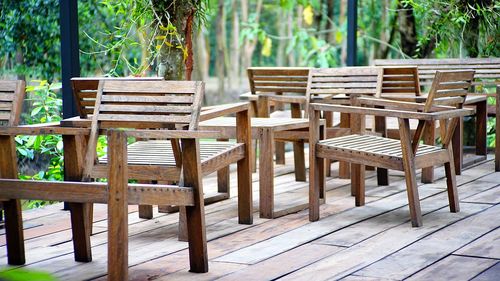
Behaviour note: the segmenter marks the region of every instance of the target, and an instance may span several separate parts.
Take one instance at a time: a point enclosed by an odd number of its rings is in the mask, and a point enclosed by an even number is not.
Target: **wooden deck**
[[[354,198],[350,196],[349,181],[331,177],[328,182],[327,203],[321,206],[321,221],[309,223],[307,210],[272,220],[258,218],[257,212],[252,226],[237,224],[235,173],[231,174],[233,198],[206,206],[209,264],[209,274],[188,273],[187,243],[176,241],[178,214],[156,214],[152,220],[138,219],[136,206],[130,206],[129,223],[129,277],[134,280],[265,280],[273,279],[314,280],[332,279],[359,280],[401,279],[430,280],[500,280],[500,173],[494,173],[494,165],[490,155],[489,160],[468,168],[457,178],[461,209],[461,213],[450,213],[448,209],[443,168],[436,170],[436,183],[421,185],[419,189],[423,215],[423,227],[411,228],[404,182],[401,172],[391,172],[390,187],[378,187],[372,171],[367,181],[367,206],[354,207]],[[92,241],[93,261],[89,263],[78,263],[73,260],[69,213],[61,210],[61,203],[44,208],[24,212],[27,263],[26,268],[49,271],[62,280],[104,280],[106,273],[107,238],[106,206],[96,205]],[[307,202],[307,182],[295,182],[292,167],[277,165],[275,188],[278,209],[284,205]],[[6,265],[5,235],[0,235],[0,265]],[[208,176],[205,180],[205,192],[216,191],[216,179]],[[254,205],[258,203],[258,175],[254,174]],[[294,163],[288,154],[287,163]]]

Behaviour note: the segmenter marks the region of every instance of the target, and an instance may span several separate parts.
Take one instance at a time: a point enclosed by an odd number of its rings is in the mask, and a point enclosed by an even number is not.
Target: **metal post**
[[[346,66],[357,66],[357,0],[348,0],[347,14],[347,51]]]
[[[78,0],[60,0],[60,18],[61,50],[62,90],[63,112],[63,118],[69,118],[77,115],[76,104],[72,92],[70,81],[72,77],[80,77],[79,45],[78,24]],[[69,208],[68,204],[64,202],[64,210],[68,210]]]
[[[63,118],[68,118],[76,116],[77,112],[75,103],[71,88],[70,81],[71,78],[80,76],[79,46],[78,25],[78,0],[60,0],[60,21],[61,43],[61,58],[62,80],[63,115]]]

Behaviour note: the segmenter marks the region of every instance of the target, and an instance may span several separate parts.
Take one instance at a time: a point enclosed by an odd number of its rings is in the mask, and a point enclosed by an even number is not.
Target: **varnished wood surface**
[[[321,206],[322,218],[319,222],[309,223],[307,210],[272,220],[258,218],[258,213],[254,212],[254,225],[239,225],[237,217],[236,182],[231,183],[231,199],[205,207],[206,215],[209,265],[210,271],[205,274],[189,273],[187,244],[177,242],[177,214],[155,214],[155,220],[138,219],[136,207],[129,206],[129,280],[216,280],[267,280],[275,278],[298,279],[314,276],[316,280],[348,278],[356,280],[369,277],[377,279],[390,278],[396,280],[432,276],[433,280],[457,277],[457,260],[467,279],[480,275],[494,277],[494,266],[500,261],[498,239],[500,203],[500,174],[493,172],[492,155],[488,161],[464,170],[457,180],[461,209],[460,213],[449,213],[443,168],[436,168],[436,183],[418,185],[425,225],[417,230],[410,227],[404,178],[402,173],[390,171],[390,187],[378,187],[373,171],[367,171],[366,192],[366,206],[354,208],[354,199],[350,194],[349,181],[336,178],[327,178],[327,202]],[[24,215],[27,253],[27,268],[45,270],[53,273],[62,280],[104,279],[107,261],[106,205],[95,205],[94,234],[91,238],[94,258],[91,263],[78,263],[73,260],[69,214],[54,206],[34,211],[26,211]],[[299,201],[307,202],[307,183],[296,182],[290,165],[277,171],[275,191],[278,195],[276,205]],[[204,192],[209,193],[217,189],[215,176],[204,179]],[[0,264],[6,265],[5,236],[0,234]],[[254,189],[254,206],[258,201],[258,191]],[[287,162],[292,163],[290,153]],[[254,174],[254,185],[258,177]],[[235,173],[235,165],[230,169]]]

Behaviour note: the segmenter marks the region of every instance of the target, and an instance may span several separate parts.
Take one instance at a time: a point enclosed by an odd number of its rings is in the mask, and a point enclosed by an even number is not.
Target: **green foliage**
[[[51,81],[58,77],[60,72],[60,43],[59,20],[59,0],[26,0],[20,1],[4,0],[0,0],[0,36],[1,40],[0,49],[0,74],[5,73],[12,73],[34,77],[45,77]]]
[[[44,272],[24,269],[20,268],[15,269],[0,269],[0,280],[7,281],[24,281],[28,280],[33,281],[57,281],[57,279],[50,274]]]

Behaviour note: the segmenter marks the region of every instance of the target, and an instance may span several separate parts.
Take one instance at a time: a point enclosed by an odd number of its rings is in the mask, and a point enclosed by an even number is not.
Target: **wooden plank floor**
[[[153,220],[139,220],[136,207],[130,206],[129,223],[129,275],[132,280],[267,280],[273,279],[304,280],[343,279],[348,280],[500,280],[500,173],[495,173],[493,163],[490,159],[467,169],[457,179],[461,208],[461,213],[449,213],[443,168],[436,169],[437,182],[419,186],[424,226],[419,228],[411,228],[403,175],[398,172],[391,172],[391,186],[378,188],[372,171],[367,180],[367,205],[362,207],[354,207],[354,198],[350,196],[349,181],[331,177],[327,184],[327,203],[321,206],[321,221],[309,223],[307,210],[271,220],[259,218],[256,211],[253,226],[237,225],[236,187],[234,170],[231,177],[232,199],[206,206],[209,263],[210,271],[205,274],[188,273],[187,243],[177,241],[178,214],[155,213]],[[94,234],[92,238],[93,261],[89,263],[73,262],[69,213],[61,210],[61,203],[41,209],[24,212],[27,262],[26,268],[49,271],[62,280],[105,280],[107,248],[106,205],[95,205]],[[275,181],[277,208],[307,202],[307,183],[294,181],[293,166],[277,166]],[[0,233],[0,265],[6,265],[5,235]],[[214,176],[204,179],[205,192],[215,191],[216,182]],[[257,211],[258,193],[258,176],[254,173],[254,203]],[[287,155],[287,163],[293,163],[291,155]],[[337,170],[334,163],[334,176]]]

